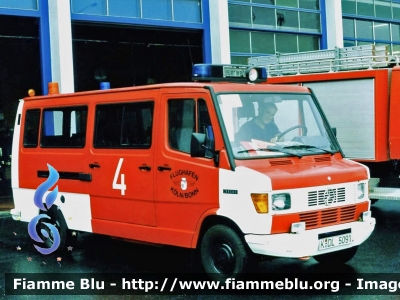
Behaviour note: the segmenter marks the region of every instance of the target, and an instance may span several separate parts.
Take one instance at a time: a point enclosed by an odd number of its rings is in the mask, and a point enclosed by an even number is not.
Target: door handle
[[[94,163],[89,164],[89,167],[93,169],[94,168],[100,168],[100,165],[96,162]]]
[[[151,167],[147,165],[141,165],[143,166],[139,166],[139,170],[144,171],[150,171],[151,169]]]
[[[158,166],[158,170],[162,172],[165,171],[170,171],[171,169],[172,168],[167,165],[163,165],[165,166]]]

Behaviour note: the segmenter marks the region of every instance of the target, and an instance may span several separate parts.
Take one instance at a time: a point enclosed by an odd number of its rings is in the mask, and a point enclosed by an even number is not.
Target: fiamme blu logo
[[[48,215],[42,213],[32,219],[28,225],[28,232],[31,238],[38,243],[43,244],[50,247],[41,247],[35,244],[34,247],[41,253],[47,255],[57,250],[60,244],[60,234],[57,228],[49,222],[52,218]],[[41,211],[45,212],[49,210],[57,198],[58,192],[58,185],[46,196],[44,203],[43,202],[43,197],[48,190],[58,181],[59,177],[58,173],[51,165],[47,164],[49,171],[49,176],[46,181],[39,185],[34,195],[34,203]],[[46,219],[50,219],[46,223]],[[40,237],[38,232],[40,233],[42,237]],[[37,229],[39,225],[39,230]]]

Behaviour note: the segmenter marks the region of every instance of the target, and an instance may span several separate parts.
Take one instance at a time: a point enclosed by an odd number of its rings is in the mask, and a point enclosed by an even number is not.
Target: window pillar
[[[52,0],[48,0],[49,16],[50,45],[51,61],[51,69],[52,81],[58,82],[60,91],[60,93],[67,93],[74,92],[74,83],[73,60],[72,44],[71,21],[70,14],[71,16],[70,4],[70,0],[60,0],[56,1]]]
[[[322,0],[325,1],[325,6],[326,22],[327,26],[326,30],[327,34],[326,39],[327,37],[327,49],[333,49],[336,47],[343,48],[343,35],[342,14],[342,10],[341,1],[332,1]]]
[[[212,63],[217,64],[230,64],[230,51],[229,28],[228,9],[228,5],[227,0],[209,0],[210,22],[210,30],[211,52],[211,57]]]

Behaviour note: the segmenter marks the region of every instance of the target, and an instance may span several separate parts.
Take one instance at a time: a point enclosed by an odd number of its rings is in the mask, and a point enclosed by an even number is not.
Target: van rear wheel
[[[232,277],[237,278],[246,271],[247,271],[250,264],[250,258],[248,253],[242,240],[234,230],[224,225],[215,225],[207,230],[202,240],[200,252],[202,264],[205,271],[212,280],[223,281],[227,278]]]
[[[54,238],[52,232],[48,230],[49,228],[45,225],[40,223],[49,223],[56,227],[58,231],[60,238],[60,243],[58,249],[54,252],[58,254],[65,252],[72,253],[73,248],[76,244],[77,240],[77,232],[68,229],[66,222],[63,215],[61,211],[53,206],[47,211],[41,213],[48,215],[51,219],[44,218],[39,221],[39,228],[47,231],[47,237],[43,239],[46,247],[50,248],[54,243]]]
[[[314,256],[314,259],[318,262],[324,264],[342,264],[347,262],[352,259],[355,255],[358,249],[358,245],[354,247],[334,252],[324,254],[316,256]]]

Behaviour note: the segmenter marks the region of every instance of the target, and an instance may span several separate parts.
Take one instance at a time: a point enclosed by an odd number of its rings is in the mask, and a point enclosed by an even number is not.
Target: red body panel
[[[294,157],[264,160],[261,165],[259,160],[236,161],[237,165],[244,165],[267,175],[272,179],[272,188],[276,190],[302,188],[314,186],[335,184],[361,180],[365,180],[368,176],[367,170],[364,166],[358,165],[351,161],[342,159],[340,153],[333,156],[327,155],[321,159],[321,156],[310,156],[299,158]]]
[[[157,133],[157,146],[158,151],[155,152],[155,168],[161,166],[170,167],[171,171],[155,171],[155,177],[156,187],[155,191],[156,207],[156,217],[160,235],[158,240],[162,243],[190,247],[192,242],[193,234],[201,217],[207,210],[219,208],[218,191],[219,191],[218,168],[215,167],[212,159],[190,157],[190,154],[171,150],[167,142],[167,117],[165,113],[156,117],[160,120],[160,127]],[[159,112],[167,112],[167,99],[204,99],[210,104],[211,99],[209,94],[189,91],[183,94],[178,90],[170,90],[164,92],[159,103]],[[214,128],[216,144],[221,147],[222,139],[215,115],[210,109],[211,122]],[[183,178],[186,178],[188,186],[184,192],[179,189]]]
[[[400,67],[394,67],[392,70],[392,75],[390,89],[390,102],[389,115],[390,113],[389,122],[389,139],[390,159],[400,159],[400,119],[399,115],[400,109],[400,93],[399,89],[400,83]]]
[[[25,98],[24,109],[81,105],[88,105],[87,141],[84,148],[24,148],[22,138],[20,146],[19,177],[20,187],[36,189],[45,179],[38,177],[38,171],[48,171],[47,164],[51,165],[59,172],[83,172],[91,175],[91,181],[60,179],[57,183],[60,192],[70,192],[90,195],[93,232],[129,239],[187,247],[191,247],[194,234],[205,212],[219,207],[218,194],[218,171],[212,159],[190,157],[190,154],[172,150],[167,143],[168,132],[167,99],[204,99],[211,108],[211,97],[201,84],[171,84],[169,89],[155,88],[150,89],[142,87],[106,91],[98,91],[42,97]],[[115,103],[125,101],[155,101],[152,144],[150,149],[97,149],[93,147],[95,104]],[[214,129],[216,147],[223,148],[222,138],[214,110],[210,109],[210,117]],[[111,188],[116,173],[124,175],[126,187],[123,195],[121,190]],[[180,188],[182,178],[186,178],[189,187],[183,193]],[[230,168],[225,154],[220,167]],[[24,113],[21,120],[21,132],[24,132]],[[159,166],[168,166],[170,170],[160,171]],[[98,164],[97,168],[89,168],[89,164]],[[121,168],[117,173],[117,167],[122,158]],[[139,169],[140,166],[149,166],[148,170]]]

